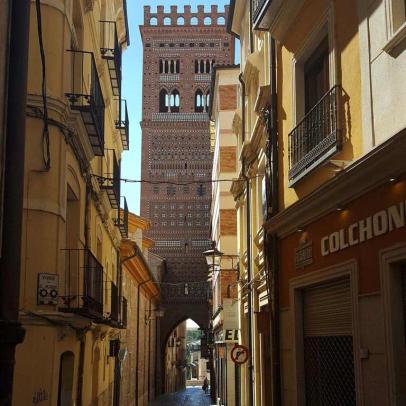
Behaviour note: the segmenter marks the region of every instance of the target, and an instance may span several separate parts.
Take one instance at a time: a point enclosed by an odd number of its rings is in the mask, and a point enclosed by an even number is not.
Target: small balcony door
[[[328,91],[330,87],[329,78],[329,50],[328,37],[325,37],[323,40],[313,53],[304,64],[305,99],[305,114],[307,114],[322,98]]]

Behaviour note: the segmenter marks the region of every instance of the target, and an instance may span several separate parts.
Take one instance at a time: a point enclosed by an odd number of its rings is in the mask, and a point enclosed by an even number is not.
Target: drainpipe
[[[152,281],[152,278],[148,278],[148,279],[142,282],[138,285],[137,294],[137,337],[136,358],[136,379],[135,398],[135,402],[136,406],[138,406],[139,402],[139,397],[138,399],[139,393],[139,350],[140,342],[139,338],[140,328],[140,299],[141,287],[145,285],[147,283]]]
[[[7,52],[7,76],[4,81],[6,94],[4,111],[6,116],[5,137],[3,182],[4,190],[2,219],[3,223],[1,256],[0,261],[0,405],[5,406],[11,405],[12,399],[14,368],[15,360],[15,347],[23,341],[25,332],[18,320],[19,314],[19,304],[21,261],[22,224],[23,212],[25,144],[25,131],[26,119],[25,115],[27,91],[29,31],[30,23],[30,1],[20,1],[1,2],[8,3],[8,35],[3,38]]]
[[[265,240],[267,263],[267,271],[268,285],[273,287],[272,292],[269,292],[270,310],[271,361],[272,381],[272,404],[277,405],[281,404],[280,354],[280,314],[279,275],[278,238],[276,234],[265,235]],[[267,220],[279,212],[279,182],[278,141],[277,81],[276,80],[276,44],[275,39],[271,38],[270,46],[271,62],[270,81],[271,93],[270,108],[266,114],[268,134],[268,145],[267,156],[270,167],[270,178],[269,183],[271,199],[267,203]]]
[[[254,370],[252,352],[253,347],[252,326],[252,300],[253,300],[251,279],[252,281],[251,260],[251,226],[250,187],[250,180],[246,173],[247,170],[246,165],[246,159],[242,158],[242,172],[246,185],[246,225],[247,231],[246,235],[247,255],[247,277],[249,285],[248,290],[248,299],[247,297],[248,305],[248,346],[250,355],[248,360],[249,380],[249,406],[255,406],[254,391]],[[246,115],[245,110],[246,84],[241,73],[238,77],[242,87],[242,143],[245,143],[245,133]]]

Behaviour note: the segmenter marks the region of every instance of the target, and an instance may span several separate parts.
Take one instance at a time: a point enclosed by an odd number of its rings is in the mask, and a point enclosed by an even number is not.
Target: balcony
[[[70,92],[66,93],[68,99],[72,110],[80,111],[94,154],[98,156],[103,156],[104,152],[104,132],[105,106],[94,56],[91,52],[68,50],[72,57],[72,75]]]
[[[63,281],[61,300],[63,301],[59,307],[60,312],[75,313],[93,320],[98,321],[103,320],[103,268],[89,249],[62,249],[65,261],[65,271],[62,277]]]
[[[118,210],[120,206],[120,175],[121,173],[120,166],[117,160],[114,150],[110,149],[106,149],[106,162],[105,160],[106,169],[104,173],[104,176],[101,181],[101,189],[106,192],[112,209]]]
[[[119,97],[121,93],[121,86],[122,74],[121,70],[122,66],[122,51],[118,39],[116,24],[114,21],[100,21],[101,27],[101,46],[100,50],[103,59],[107,61],[108,70],[112,87],[113,95]]]
[[[127,105],[127,101],[122,99],[120,99],[118,103],[119,103],[118,119],[116,121],[116,129],[118,129],[120,133],[121,137],[122,145],[124,150],[129,150],[129,118]]]
[[[105,313],[105,319],[107,323],[113,326],[118,326],[119,324],[119,312],[120,302],[119,293],[117,285],[113,282],[111,281],[107,281],[107,289],[110,293],[110,299],[109,303],[110,307],[110,311]]]
[[[123,208],[118,209],[118,216],[115,222],[115,225],[119,228],[122,238],[128,238],[128,222],[129,212],[127,202],[125,197],[122,197],[123,203]]]
[[[128,321],[128,303],[126,298],[125,297],[121,297],[121,320],[120,327],[124,329],[128,328],[127,327]]]
[[[341,149],[341,140],[339,128],[338,112],[341,90],[340,86],[335,86],[321,98],[321,99],[306,115],[303,119],[293,130],[289,135],[289,181],[291,186],[321,163]]]
[[[257,28],[258,24],[260,24],[260,23],[263,18],[266,11],[271,4],[273,0],[251,0],[251,13],[253,25]]]

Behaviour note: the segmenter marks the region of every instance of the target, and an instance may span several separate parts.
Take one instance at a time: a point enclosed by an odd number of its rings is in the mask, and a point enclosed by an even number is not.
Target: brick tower
[[[207,268],[202,252],[210,247],[209,233],[211,190],[210,182],[212,166],[212,155],[210,149],[209,117],[207,113],[210,96],[211,72],[213,64],[231,64],[234,60],[234,41],[226,31],[227,8],[220,13],[216,6],[212,6],[210,12],[205,12],[204,6],[198,6],[197,12],[193,13],[190,6],[186,6],[181,14],[174,5],[167,14],[163,6],[159,6],[155,14],[147,5],[144,9],[144,25],[140,27],[144,49],[143,76],[142,159],[142,179],[156,183],[143,183],[141,193],[141,215],[151,220],[152,226],[148,236],[155,240],[155,253],[166,259],[168,270],[163,281],[174,284],[162,287],[165,316],[161,323],[161,336],[163,344],[174,327],[185,318],[191,317],[204,328],[208,326],[207,287]]]

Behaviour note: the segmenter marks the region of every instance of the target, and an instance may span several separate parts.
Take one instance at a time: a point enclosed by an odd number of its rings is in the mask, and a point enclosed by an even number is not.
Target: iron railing
[[[103,319],[103,283],[104,279],[103,268],[89,249],[64,249],[63,251],[65,262],[65,271],[63,275],[63,289],[61,297],[60,295],[61,303],[58,309],[63,312],[77,313],[89,318],[99,320]]]
[[[120,304],[119,291],[117,286],[114,282],[111,281],[107,282],[110,286],[110,311],[108,316],[108,320],[111,324],[115,325],[118,325],[119,319],[119,310]]]
[[[272,2],[272,0],[251,0],[251,17],[253,25],[256,26],[259,18],[263,16],[265,10],[269,7]]]
[[[100,49],[102,57],[105,61],[106,59],[112,87],[113,95],[119,97],[121,93],[122,69],[122,51],[118,39],[116,24],[114,21],[100,21],[101,25],[101,47]]]
[[[341,141],[339,127],[338,109],[341,90],[340,86],[333,86],[321,99],[306,115],[302,120],[293,130],[289,135],[289,181],[292,183],[300,178],[336,152],[341,148]]]
[[[93,53],[84,51],[68,50],[72,58],[72,68],[71,89],[66,95],[70,103],[71,108],[80,112],[88,135],[91,146],[95,155],[100,156],[104,156],[104,133],[105,105],[95,61]]]
[[[106,154],[107,165],[107,169],[105,175],[101,181],[101,189],[106,191],[108,197],[111,205],[112,209],[119,209],[120,203],[120,177],[121,172],[120,165],[115,155],[115,151],[111,149],[106,149],[107,155]]]
[[[118,129],[120,133],[121,137],[122,145],[124,150],[129,150],[129,117],[127,105],[127,101],[123,99],[121,99],[118,103],[119,109],[118,114],[118,118],[116,121],[116,129]]]
[[[126,298],[125,297],[121,297],[121,321],[120,326],[125,329],[127,327],[128,321],[128,303]]]
[[[127,202],[125,197],[122,197],[123,203],[123,208],[119,208],[118,210],[118,214],[117,218],[115,222],[115,225],[119,228],[122,238],[128,238],[128,226],[129,212]]]

